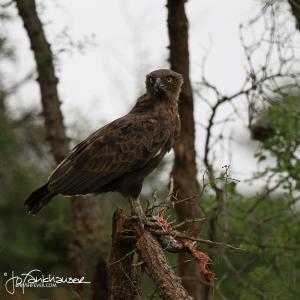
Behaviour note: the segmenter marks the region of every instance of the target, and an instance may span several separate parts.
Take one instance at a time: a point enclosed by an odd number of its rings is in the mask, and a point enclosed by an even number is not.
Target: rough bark
[[[138,198],[130,198],[131,205],[132,217],[126,217],[119,208],[115,213],[113,219],[112,246],[109,267],[109,299],[141,299],[140,287],[143,268],[142,267],[133,267],[133,259],[135,250],[137,250],[141,261],[138,264],[142,263],[149,271],[149,275],[152,279],[161,298],[165,300],[179,300],[190,299],[188,294],[181,284],[180,280],[176,276],[173,270],[169,265],[160,244],[152,234],[148,231],[149,221],[146,217]],[[137,272],[137,268],[142,270]]]
[[[291,11],[294,16],[296,20],[296,27],[299,31],[300,29],[300,0],[291,0],[287,1],[289,2],[291,9]]]
[[[199,204],[199,199],[194,196],[199,195],[199,185],[197,179],[197,169],[196,162],[195,139],[194,108],[193,94],[189,74],[189,60],[188,37],[188,22],[184,5],[186,0],[167,0],[168,18],[168,28],[170,43],[170,63],[171,69],[183,75],[184,81],[180,97],[179,110],[181,121],[181,133],[177,143],[174,145],[175,157],[172,173],[174,181],[175,189],[178,193],[176,199],[183,200],[181,199],[192,198],[188,201],[182,202],[176,206],[177,213],[180,221],[187,219],[200,218],[202,214]],[[179,257],[180,268],[179,266],[180,274],[183,279],[183,284],[191,296],[198,300],[207,298],[207,294],[206,287],[196,278],[200,276],[197,266],[193,262],[189,263],[184,263],[189,257],[185,254],[180,254]],[[194,225],[190,224],[186,229],[194,230]],[[197,280],[184,280],[188,277]]]
[[[149,271],[150,276],[154,282],[161,298],[165,300],[190,299],[189,295],[177,278],[173,270],[169,265],[167,260],[161,247],[157,240],[153,236],[145,227],[147,223],[149,224],[138,198],[131,198],[130,200],[132,216],[138,216],[138,223],[131,224],[132,230],[136,238],[136,246],[139,253],[140,257],[147,267]]]
[[[183,287],[181,283],[168,263],[161,247],[155,238],[147,231],[139,231],[140,235],[137,242],[137,248],[142,259],[145,263],[149,271],[150,276],[154,282],[158,290],[160,297],[165,300],[179,300],[190,299],[190,298],[187,292]]]
[[[16,2],[19,14],[23,21],[25,29],[30,40],[31,48],[33,52],[38,73],[38,81],[40,89],[43,112],[47,134],[47,139],[50,145],[52,153],[56,161],[59,162],[64,158],[69,151],[69,146],[68,139],[65,133],[65,129],[63,125],[63,117],[60,108],[60,103],[57,90],[57,86],[58,80],[55,74],[55,71],[53,63],[53,58],[50,46],[45,36],[42,25],[37,14],[34,0],[16,0]]]
[[[122,299],[126,300],[139,299],[139,288],[135,281],[132,265],[134,261],[134,257],[135,241],[134,236],[126,236],[124,233],[126,229],[126,216],[122,214],[122,210],[117,209],[114,215],[113,220],[112,239],[112,243],[111,254],[109,262],[109,281],[108,289],[109,299],[113,300],[116,299]]]
[[[58,80],[55,74],[55,69],[53,61],[53,56],[50,45],[46,38],[42,24],[37,13],[35,0],[15,0],[20,17],[23,21],[24,27],[27,33],[34,56],[38,75],[38,81],[40,89],[43,115],[45,121],[45,125],[47,136],[51,151],[56,162],[59,163],[69,152],[69,140],[66,135],[64,126],[62,113],[60,109],[60,102],[57,89]],[[73,273],[78,276],[86,274],[84,267],[84,263],[81,258],[82,246],[86,240],[95,242],[99,241],[99,210],[95,199],[91,198],[85,198],[83,202],[82,197],[72,197],[72,208],[73,216],[72,220],[73,236],[72,254],[73,268]]]

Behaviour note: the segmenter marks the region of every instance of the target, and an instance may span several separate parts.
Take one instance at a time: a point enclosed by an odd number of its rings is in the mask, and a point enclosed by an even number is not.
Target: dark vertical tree
[[[59,163],[69,152],[69,140],[66,135],[64,126],[62,113],[60,109],[60,100],[58,95],[57,86],[58,80],[55,74],[55,69],[53,61],[53,56],[50,45],[45,35],[42,24],[37,13],[35,0],[15,0],[20,17],[23,21],[24,27],[27,33],[34,56],[38,75],[38,81],[40,89],[43,114],[47,136],[51,151],[56,162]],[[82,258],[83,250],[83,245],[87,242],[92,242],[94,247],[99,241],[99,209],[95,199],[91,198],[72,197],[72,216],[73,242],[71,256],[73,264],[73,275],[80,276],[86,275],[86,271],[84,268],[84,262]]]
[[[190,198],[190,200],[179,203],[176,207],[180,221],[202,217],[198,196],[199,194],[199,185],[197,179],[197,173],[195,143],[194,104],[193,95],[189,73],[188,25],[188,22],[185,10],[185,0],[167,0],[168,18],[168,30],[170,43],[169,47],[170,51],[170,63],[171,69],[183,75],[184,81],[180,98],[179,108],[179,112],[181,120],[181,132],[180,137],[174,147],[175,155],[175,159],[172,172],[176,191],[178,192],[177,197],[180,200]],[[184,287],[188,290],[189,294],[197,299],[207,299],[205,286],[201,283],[201,279],[197,266],[192,262],[187,263],[188,257],[186,254],[179,254],[179,260],[180,266],[179,268]],[[194,229],[195,225],[191,224],[185,229]]]
[[[291,11],[294,16],[296,20],[296,26],[299,31],[300,29],[300,0],[291,0],[287,1],[289,2],[291,9]]]
[[[137,292],[139,288],[134,282],[133,269],[132,265],[134,262],[134,256],[135,244],[134,237],[130,238],[121,238],[125,227],[126,218],[118,208],[113,217],[112,242],[111,255],[109,261],[109,284],[108,289],[109,299],[122,299],[126,300],[135,299],[139,296]]]

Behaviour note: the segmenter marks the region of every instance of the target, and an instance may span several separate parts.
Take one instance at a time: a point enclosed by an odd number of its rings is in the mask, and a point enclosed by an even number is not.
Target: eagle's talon
[[[161,229],[161,225],[157,222],[155,221],[151,221],[147,220],[145,223],[145,225],[151,229],[155,229],[157,230]]]
[[[139,220],[138,216],[134,215],[130,216],[128,216],[128,220],[132,222],[138,222]]]

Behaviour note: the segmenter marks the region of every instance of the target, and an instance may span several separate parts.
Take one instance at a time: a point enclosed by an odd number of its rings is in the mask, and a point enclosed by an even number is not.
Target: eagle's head
[[[183,79],[182,75],[171,70],[167,69],[160,69],[154,71],[150,73],[146,76],[146,85],[147,91],[152,97],[159,98],[175,99],[178,100],[179,94],[181,90],[181,87],[183,83]]]

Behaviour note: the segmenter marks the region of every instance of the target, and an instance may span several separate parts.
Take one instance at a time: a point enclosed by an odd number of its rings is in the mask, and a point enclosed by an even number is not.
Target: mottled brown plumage
[[[56,194],[71,195],[82,195],[90,193],[100,193],[114,191],[118,192],[125,196],[136,197],[140,194],[144,178],[154,170],[167,152],[171,149],[174,142],[180,131],[180,121],[178,113],[178,99],[183,80],[181,75],[173,71],[165,69],[161,69],[152,72],[146,76],[146,84],[147,92],[137,100],[136,104],[128,114],[110,123],[96,131],[74,148],[68,157],[63,160],[49,176],[47,184],[32,193],[25,203],[30,213],[37,214]]]

